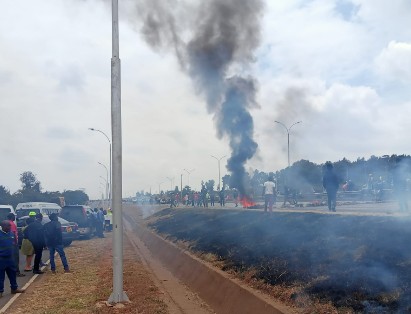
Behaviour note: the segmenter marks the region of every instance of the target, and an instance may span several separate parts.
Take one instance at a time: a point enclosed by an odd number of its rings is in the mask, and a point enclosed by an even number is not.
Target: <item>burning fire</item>
[[[242,196],[244,197],[241,197],[240,202],[243,206],[243,208],[247,208],[253,206],[257,205],[256,204],[253,200],[246,196]]]

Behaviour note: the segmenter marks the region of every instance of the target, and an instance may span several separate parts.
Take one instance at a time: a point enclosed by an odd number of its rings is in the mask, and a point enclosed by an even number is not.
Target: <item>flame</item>
[[[240,202],[243,206],[243,208],[247,208],[253,206],[257,205],[256,204],[253,200],[246,196],[242,196],[244,197],[241,197]]]

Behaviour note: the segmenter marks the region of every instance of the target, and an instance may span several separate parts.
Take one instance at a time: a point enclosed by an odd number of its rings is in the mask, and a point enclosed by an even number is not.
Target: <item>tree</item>
[[[4,187],[5,186],[0,185],[0,204],[10,204],[11,202],[11,195],[9,190]]]
[[[63,193],[64,198],[67,205],[82,205],[86,204],[89,200],[89,198],[87,194],[84,191],[80,190],[71,191],[73,190],[65,190]]]
[[[31,190],[35,192],[41,192],[41,185],[39,181],[37,180],[36,176],[33,172],[29,171],[24,171],[20,176],[20,180],[22,183],[22,191]]]
[[[212,192],[214,190],[214,186],[215,182],[214,180],[209,180],[209,181],[205,183],[206,189],[210,192]]]

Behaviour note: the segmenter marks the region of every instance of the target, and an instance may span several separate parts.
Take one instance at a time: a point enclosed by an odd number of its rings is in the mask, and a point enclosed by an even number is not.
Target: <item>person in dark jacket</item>
[[[65,255],[63,244],[62,235],[61,224],[58,220],[58,216],[55,212],[49,215],[50,221],[44,225],[45,238],[46,242],[46,246],[48,247],[50,255],[50,260],[51,270],[54,275],[56,272],[56,268],[54,256],[56,251],[57,251],[59,255],[63,265],[65,273],[70,273],[70,271],[66,256]]]
[[[40,266],[42,255],[43,249],[45,245],[44,228],[41,222],[43,218],[43,214],[39,213],[35,217],[35,221],[27,226],[26,233],[28,238],[32,244],[34,249],[35,256],[33,268],[33,274],[43,274],[44,272],[40,270]]]
[[[333,170],[333,166],[331,162],[327,162],[326,164],[325,171],[323,178],[323,185],[327,193],[328,199],[328,209],[331,211],[335,212],[336,210],[336,198],[337,192],[339,185],[339,181],[337,176]]]
[[[17,269],[16,271],[15,260],[13,254],[14,249],[13,248],[14,237],[10,230],[11,226],[9,220],[5,220],[0,223],[1,228],[0,233],[0,297],[3,297],[5,276],[6,272],[10,282],[11,294],[22,293],[25,291],[22,289],[18,289],[16,277]]]

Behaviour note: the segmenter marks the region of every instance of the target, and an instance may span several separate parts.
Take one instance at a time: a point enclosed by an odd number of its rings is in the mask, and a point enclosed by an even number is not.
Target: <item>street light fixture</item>
[[[218,171],[219,177],[217,189],[220,190],[221,175],[220,172],[220,162],[224,157],[225,159],[226,155],[222,156],[223,157],[218,158],[212,155],[210,156],[214,158],[217,160],[218,164]]]
[[[190,181],[189,183],[190,175],[194,170],[195,172],[195,169],[188,170],[186,169],[182,169],[187,172],[188,176],[188,184],[186,185],[190,186]]]
[[[279,124],[283,126],[286,130],[287,131],[288,147],[288,167],[290,167],[290,131],[293,126],[297,124],[302,123],[302,121],[300,121],[296,122],[289,127],[287,128],[288,127],[284,124],[278,121],[274,121],[274,122]]]
[[[110,208],[112,208],[111,200],[112,190],[112,169],[112,153],[111,142],[108,136],[102,131],[97,129],[91,128],[89,128],[89,130],[98,132],[104,135],[107,139],[109,143],[109,162],[110,172],[109,170],[110,176],[110,180],[108,181],[109,193],[109,197],[108,197],[110,204]]]

